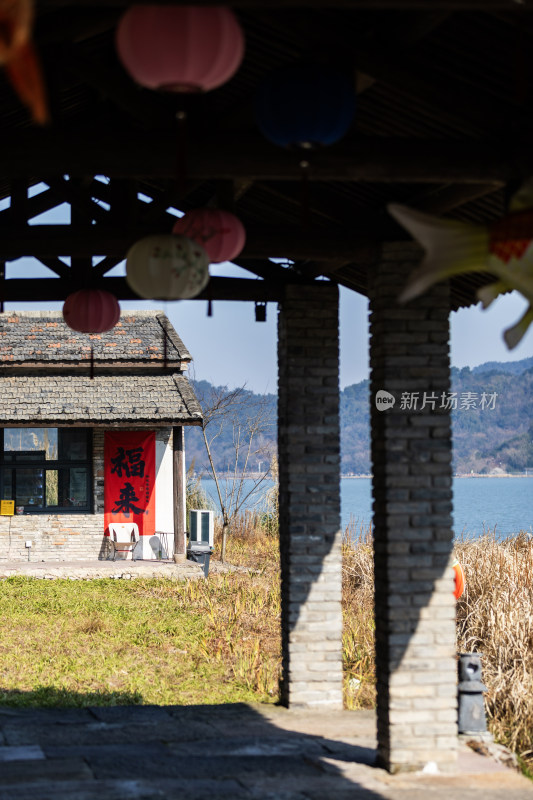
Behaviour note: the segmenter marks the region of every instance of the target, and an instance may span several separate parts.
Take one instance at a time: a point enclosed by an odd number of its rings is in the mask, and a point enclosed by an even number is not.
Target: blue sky
[[[238,302],[213,302],[213,317],[207,317],[207,303],[203,301],[154,302],[141,300],[121,302],[122,310],[162,308],[194,357],[191,373],[198,379],[206,379],[217,385],[239,386],[244,385],[257,392],[275,392],[277,387],[276,342],[277,304],[268,304],[266,323],[255,322],[254,304]],[[478,306],[451,313],[451,359],[453,367],[475,366],[487,361],[513,361],[533,356],[533,325],[514,351],[508,351],[502,337],[503,330],[518,321],[527,303],[515,292],[498,299],[485,312]],[[366,298],[341,287],[340,306],[340,380],[342,388],[368,378],[368,304]],[[7,263],[7,277],[49,277],[52,273],[33,259],[26,258]],[[64,223],[69,221],[69,207],[65,205],[33,219],[32,223]],[[249,273],[231,264],[211,265],[211,274],[217,275],[251,277]],[[62,303],[21,303],[6,304],[6,309],[61,309]],[[125,275],[123,263],[108,274]]]
[[[255,323],[253,304],[214,302],[212,318],[207,317],[206,303],[197,301],[167,303],[167,314],[189,348],[195,360],[194,369],[196,378],[209,380],[213,383],[234,386],[245,384],[255,391],[276,391],[276,338],[277,308],[275,304],[267,304],[267,323]],[[479,306],[451,313],[451,359],[453,367],[475,366],[487,361],[512,361],[533,356],[533,328],[529,330],[519,346],[512,351],[508,350],[502,338],[503,330],[518,320],[526,304],[521,296],[514,293],[496,300],[485,312]],[[369,373],[368,360],[369,341],[368,330],[368,302],[366,298],[341,287],[340,308],[340,380],[342,388],[367,378]]]

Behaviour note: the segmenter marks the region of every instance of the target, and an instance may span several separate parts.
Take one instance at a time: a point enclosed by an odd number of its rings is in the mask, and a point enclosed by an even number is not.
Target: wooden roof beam
[[[532,7],[532,0],[226,0],[220,4],[238,8],[252,9],[257,8],[265,9],[294,8],[324,8],[382,10],[430,10],[439,9],[473,11],[485,11],[495,9],[502,10],[519,10]],[[91,8],[110,8],[125,9],[139,0],[90,0]],[[68,4],[67,0],[39,0],[39,8],[63,8]],[[189,5],[191,0],[143,0],[143,4],[152,5],[158,4]],[[195,0],[196,5],[213,5],[213,0]]]
[[[270,281],[235,278],[212,277],[207,287],[194,300],[216,300],[264,302],[276,302],[281,299],[283,284]],[[2,300],[6,302],[20,302],[63,301],[70,293],[83,286],[82,282],[78,287],[75,280],[51,279],[13,279],[5,280],[2,284],[3,296]],[[142,301],[130,288],[124,278],[101,278],[96,286],[111,292],[120,300],[135,300]]]
[[[533,154],[529,146],[509,146],[503,141],[497,145],[476,140],[460,141],[434,141],[419,139],[365,138],[304,155],[310,165],[307,172],[310,181],[329,181],[407,183],[489,183],[500,184],[529,177],[533,171]],[[66,174],[77,176],[103,174],[109,177],[136,178],[173,178],[176,174],[176,139],[172,136],[143,137],[136,139],[118,134],[89,139],[83,136],[50,137],[41,131],[9,140],[0,137],[0,170],[14,178],[37,173],[45,180],[48,175]],[[221,141],[217,147],[192,147],[187,163],[187,173],[190,179],[215,180],[302,181],[301,155],[283,150],[254,137],[248,140]]]
[[[33,226],[20,230],[6,231],[0,239],[0,258],[10,260],[25,256],[33,256],[39,259],[52,258],[61,255],[73,258],[86,258],[95,255],[104,255],[111,259],[123,260],[130,246],[146,235],[169,232],[139,227],[124,229],[116,229],[94,225],[87,226],[52,225],[48,226]],[[308,259],[329,261],[344,257],[347,261],[357,260],[358,251],[366,251],[372,239],[367,231],[358,234],[341,229],[330,232],[296,227],[287,229],[266,227],[259,229],[248,229],[246,245],[242,253],[242,259],[266,259],[271,258]]]

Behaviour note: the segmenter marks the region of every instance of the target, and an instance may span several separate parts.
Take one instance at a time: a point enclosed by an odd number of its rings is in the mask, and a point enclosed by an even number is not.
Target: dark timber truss
[[[533,2],[506,0],[237,0],[231,2],[246,35],[246,58],[231,82],[207,95],[183,99],[142,89],[132,82],[115,55],[114,34],[118,18],[131,3],[123,0],[37,0],[34,39],[42,61],[50,103],[52,124],[45,129],[35,127],[4,76],[0,74],[0,198],[5,200],[0,216],[0,301],[63,300],[70,291],[83,286],[106,286],[124,300],[133,296],[124,279],[108,275],[124,259],[129,247],[143,235],[171,232],[174,210],[216,204],[236,212],[247,228],[247,244],[237,263],[250,273],[249,279],[215,277],[200,298],[275,301],[288,283],[309,283],[322,276],[364,293],[382,243],[408,239],[385,211],[388,201],[403,202],[424,211],[485,224],[503,214],[510,193],[533,172],[531,144],[533,125]],[[355,125],[343,141],[325,150],[302,153],[285,151],[263,140],[254,124],[253,103],[257,82],[272,69],[311,57],[336,65],[354,77],[358,103]],[[475,302],[475,289],[491,277],[479,275],[452,281],[452,308]],[[15,259],[32,255],[50,270],[50,278],[23,279]],[[37,216],[65,203],[71,207],[71,224],[32,224]],[[178,139],[176,111],[187,110],[187,141]],[[186,174],[178,181],[179,163],[185,163]]]

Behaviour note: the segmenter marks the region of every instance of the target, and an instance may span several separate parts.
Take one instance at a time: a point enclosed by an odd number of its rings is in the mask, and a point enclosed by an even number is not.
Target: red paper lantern
[[[116,298],[110,292],[96,289],[83,289],[73,293],[67,297],[63,306],[63,317],[67,325],[73,330],[84,333],[100,333],[111,330],[119,320],[120,314],[120,306]]]
[[[239,219],[233,214],[224,210],[201,208],[188,211],[183,217],[177,220],[172,229],[173,233],[187,236],[203,246],[208,256],[210,263],[218,263],[229,261],[238,256],[244,247],[246,236],[245,228]]]
[[[134,5],[121,17],[117,30],[116,41],[117,51],[122,64],[135,81],[146,88],[187,93],[205,92],[218,87],[230,79],[238,69],[244,54],[244,36],[238,21],[230,9],[220,6],[205,7],[181,6]]]

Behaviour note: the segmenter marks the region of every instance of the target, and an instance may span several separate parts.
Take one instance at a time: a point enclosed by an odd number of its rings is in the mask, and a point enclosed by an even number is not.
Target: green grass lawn
[[[107,579],[86,581],[54,580],[14,577],[0,582],[0,705],[21,706],[66,706],[138,704],[197,704],[276,700],[279,659],[277,607],[272,614],[272,603],[280,605],[264,577],[244,576],[213,576],[206,582],[179,583],[160,579],[127,581]]]

